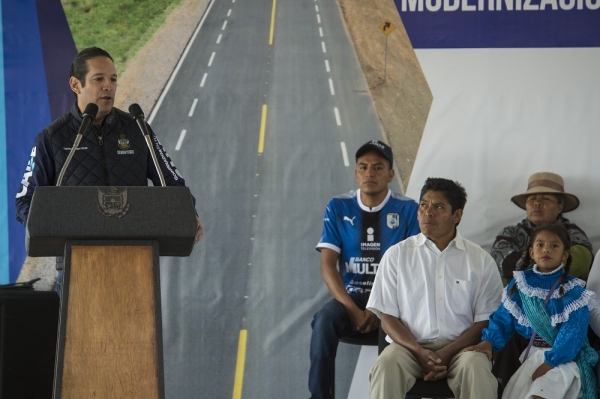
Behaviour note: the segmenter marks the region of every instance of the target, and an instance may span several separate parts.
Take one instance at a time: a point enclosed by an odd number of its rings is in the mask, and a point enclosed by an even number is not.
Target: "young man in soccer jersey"
[[[380,140],[371,140],[356,151],[356,164],[355,177],[360,189],[332,198],[327,205],[324,218],[323,234],[316,248],[321,254],[321,274],[333,298],[318,311],[313,317],[310,356],[309,389],[313,399],[332,398],[331,391],[334,380],[334,362],[340,338],[355,334],[363,334],[378,328],[379,322],[377,316],[365,309],[381,256],[391,246],[419,232],[417,217],[417,202],[391,191],[387,186],[394,178],[392,149]],[[339,261],[341,272],[336,269]]]

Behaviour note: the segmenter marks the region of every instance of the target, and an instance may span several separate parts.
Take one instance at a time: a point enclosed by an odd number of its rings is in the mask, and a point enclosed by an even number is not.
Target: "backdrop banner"
[[[557,47],[600,47],[600,0],[394,0],[410,38],[414,48],[512,48]]]
[[[510,202],[510,197],[525,190],[529,175],[538,171],[551,171],[564,176],[566,190],[580,197],[581,207],[565,216],[585,230],[597,251],[600,246],[600,217],[592,205],[600,194],[600,178],[594,172],[600,165],[594,150],[600,143],[597,132],[600,125],[600,77],[596,71],[600,60],[600,1],[506,0],[499,1],[397,0],[396,4],[406,28],[434,98],[407,192],[409,196],[417,198],[424,180],[430,175],[456,179],[465,185],[469,197],[461,232],[488,250],[501,229],[525,219],[526,213]]]
[[[4,210],[0,216],[0,283],[14,282],[17,278],[25,258],[24,240],[25,230],[16,220],[14,199],[29,160],[35,135],[54,119],[68,111],[74,99],[68,85],[70,63],[76,54],[75,45],[60,0],[1,0],[0,11],[1,34],[0,49],[1,70],[0,79],[4,94],[0,103],[0,161],[3,165],[0,174],[0,209]],[[29,163],[30,169],[36,166]]]

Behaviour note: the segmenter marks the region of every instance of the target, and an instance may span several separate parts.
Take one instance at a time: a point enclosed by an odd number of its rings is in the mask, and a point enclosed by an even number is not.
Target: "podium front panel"
[[[81,241],[68,243],[65,259],[64,279],[55,388],[55,398],[74,399],[98,397],[164,399],[164,392],[160,303],[160,289],[158,277],[158,257],[156,244],[144,245],[144,242],[130,242],[126,245],[87,245]]]
[[[63,254],[66,241],[71,240],[157,240],[160,256],[189,256],[193,248],[197,222],[192,197],[188,187],[52,187],[42,186],[35,189],[27,224],[26,247],[29,256],[59,256]]]

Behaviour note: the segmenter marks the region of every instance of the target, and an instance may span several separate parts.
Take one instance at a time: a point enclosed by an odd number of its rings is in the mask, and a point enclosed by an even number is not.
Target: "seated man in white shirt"
[[[497,381],[491,372],[491,363],[483,353],[461,352],[465,348],[480,342],[483,328],[487,326],[489,317],[500,305],[502,282],[495,263],[489,254],[477,245],[461,236],[456,227],[460,222],[467,197],[465,189],[454,181],[438,178],[428,178],[421,191],[418,216],[421,232],[389,248],[382,258],[367,307],[381,319],[381,325],[391,343],[380,355],[370,374],[370,398],[403,398],[418,378],[437,380],[447,377],[450,388],[458,399],[491,399],[497,396]]]

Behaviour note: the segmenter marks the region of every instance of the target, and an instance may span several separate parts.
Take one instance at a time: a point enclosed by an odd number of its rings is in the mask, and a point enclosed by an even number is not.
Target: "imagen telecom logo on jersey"
[[[361,251],[379,251],[380,249],[380,244],[379,242],[375,242],[374,234],[375,230],[371,227],[370,227],[366,229],[367,237],[366,235],[367,242],[361,242]]]

